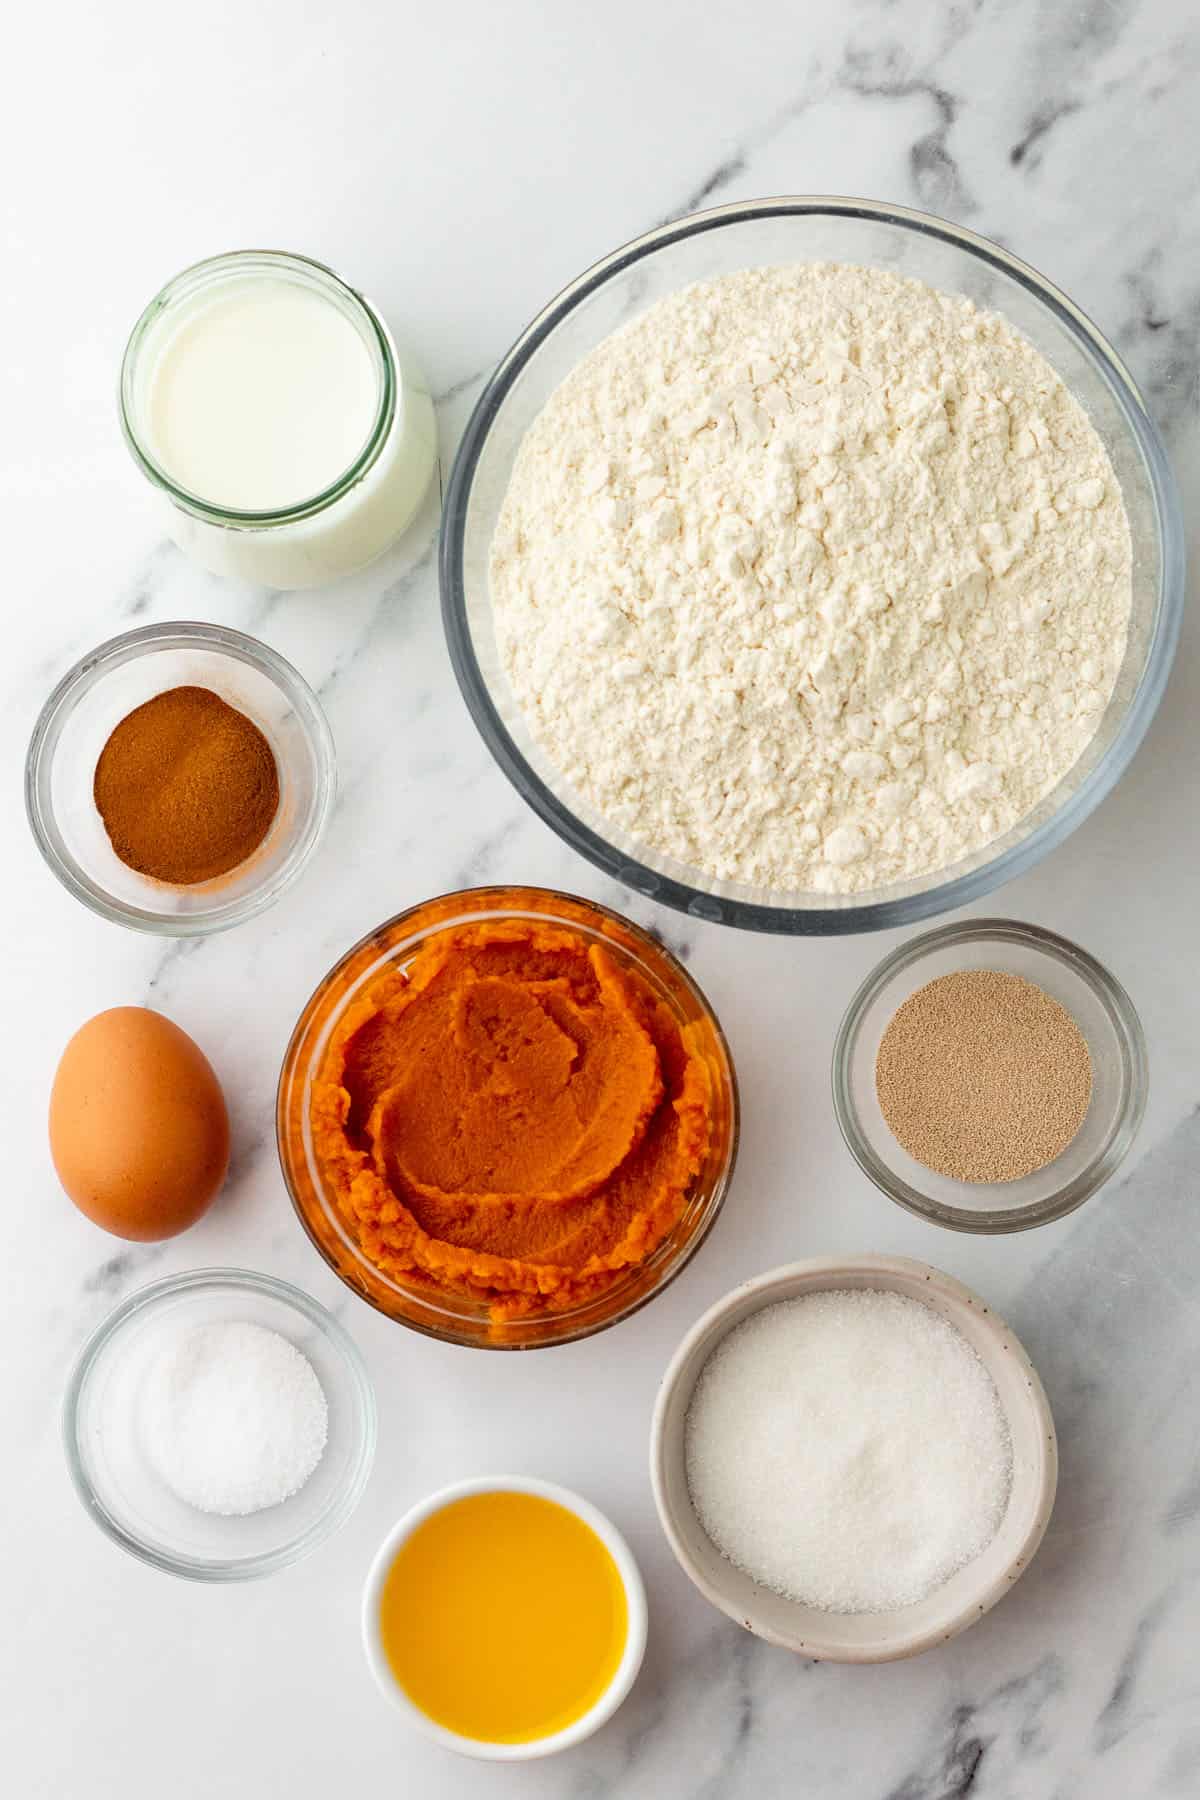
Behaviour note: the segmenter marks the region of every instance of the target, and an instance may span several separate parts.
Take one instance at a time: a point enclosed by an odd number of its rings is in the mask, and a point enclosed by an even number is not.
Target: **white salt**
[[[323,1455],[327,1434],[327,1402],[310,1362],[282,1335],[252,1323],[230,1320],[183,1328],[153,1359],[139,1399],[141,1438],[147,1458],[162,1481],[181,1499],[204,1512],[229,1516],[251,1514],[286,1500],[307,1482]]]
[[[685,1436],[687,1479],[697,1515],[717,1549],[751,1577],[789,1598],[836,1613],[883,1612],[913,1604],[928,1596],[987,1547],[1003,1519],[1012,1482],[1012,1442],[992,1378],[963,1334],[927,1306],[895,1293],[867,1289],[826,1291],[770,1305],[743,1321],[721,1342],[702,1370],[689,1408]]]

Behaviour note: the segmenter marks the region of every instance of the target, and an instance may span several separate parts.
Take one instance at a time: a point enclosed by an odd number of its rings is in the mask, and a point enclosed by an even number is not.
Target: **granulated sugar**
[[[323,1455],[327,1433],[327,1401],[309,1360],[282,1335],[252,1323],[231,1320],[185,1328],[155,1359],[147,1373],[139,1410],[143,1448],[158,1476],[180,1498],[203,1512],[232,1516],[249,1514],[284,1501],[306,1484]]]
[[[699,1519],[718,1550],[755,1580],[794,1600],[837,1613],[887,1612],[923,1600],[987,1547],[1003,1519],[1012,1480],[1012,1442],[992,1379],[965,1337],[932,1309],[896,1293],[874,1290],[831,1290],[768,1306],[740,1324],[722,1341],[700,1374],[686,1422],[686,1476]]]

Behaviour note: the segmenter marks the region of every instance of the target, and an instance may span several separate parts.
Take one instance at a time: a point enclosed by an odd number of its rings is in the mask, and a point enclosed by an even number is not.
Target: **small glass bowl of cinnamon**
[[[697,1252],[717,1219],[731,1180],[738,1142],[738,1088],[727,1042],[708,1001],[671,951],[639,926],[594,902],[541,888],[490,887],[452,893],[420,904],[381,925],[341,957],[304,1008],[285,1054],[277,1100],[278,1150],[293,1206],[316,1249],[345,1284],[389,1318],[438,1340],[482,1349],[527,1349],[574,1342],[620,1322],[661,1293]]]
[[[35,841],[48,864],[69,892],[101,916],[134,929],[167,936],[197,936],[229,928],[266,909],[297,879],[321,839],[336,792],[336,762],[330,730],[313,690],[287,661],[260,641],[218,625],[184,622],[149,626],[112,639],[75,664],[50,695],[35,726],[26,763],[26,806]],[[161,772],[178,769],[175,789]]]

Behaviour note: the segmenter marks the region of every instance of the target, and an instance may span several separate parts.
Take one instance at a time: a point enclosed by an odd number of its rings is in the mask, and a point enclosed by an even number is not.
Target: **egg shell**
[[[229,1125],[225,1101],[213,1069],[193,1040],[167,1017],[140,1007],[118,1007],[94,1016],[70,1040],[58,1065],[49,1102],[50,1153],[64,1190],[82,1213],[109,1233],[134,1241],[156,1241],[177,1235],[201,1218],[223,1183],[229,1160]]]

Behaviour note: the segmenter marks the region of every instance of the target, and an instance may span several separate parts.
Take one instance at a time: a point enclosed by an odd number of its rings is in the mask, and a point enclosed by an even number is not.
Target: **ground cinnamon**
[[[117,857],[137,873],[174,885],[195,885],[224,875],[246,860],[263,842],[279,807],[279,778],[274,754],[264,734],[249,718],[207,688],[182,685],[163,692],[132,711],[116,726],[100,754],[94,775],[94,800]]]

